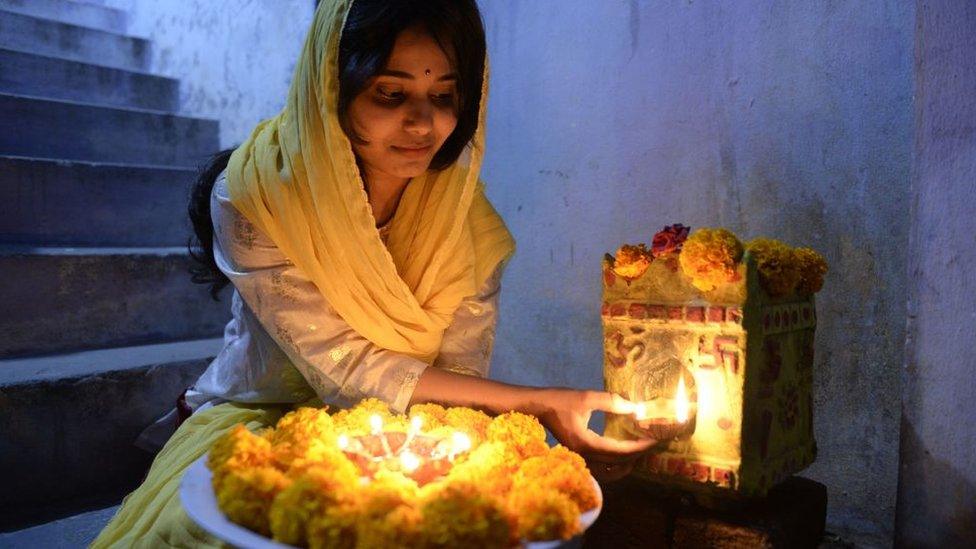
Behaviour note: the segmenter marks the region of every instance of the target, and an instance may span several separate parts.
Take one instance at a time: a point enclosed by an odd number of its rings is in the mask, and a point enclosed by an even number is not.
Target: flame
[[[412,472],[416,470],[420,465],[420,458],[408,450],[406,450],[400,454],[400,459],[401,465],[405,471]]]
[[[337,444],[340,450],[346,450],[348,446],[349,442],[348,436],[345,434],[340,434],[337,440]]]
[[[379,434],[382,430],[382,418],[377,414],[373,414],[369,419],[371,427],[373,434]]]
[[[454,452],[457,453],[465,452],[471,448],[471,440],[465,433],[461,432],[454,432],[452,436],[452,444]]]
[[[685,423],[688,419],[689,415],[689,404],[683,376],[680,376],[675,398],[675,406],[676,420],[681,423]]]
[[[647,405],[643,402],[639,402],[634,405],[634,415],[637,420],[642,420],[646,419],[647,415]]]
[[[411,419],[411,427],[414,432],[420,431],[423,422],[421,416],[413,416]]]

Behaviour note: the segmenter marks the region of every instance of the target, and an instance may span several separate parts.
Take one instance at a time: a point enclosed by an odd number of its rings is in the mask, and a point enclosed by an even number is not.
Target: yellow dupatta
[[[486,59],[477,132],[459,160],[441,172],[428,172],[408,183],[391,223],[387,246],[380,239],[350,143],[341,128],[336,111],[339,87],[337,62],[340,35],[353,0],[325,0],[318,6],[292,81],[286,105],[278,115],[259,124],[248,139],[232,155],[226,172],[229,192],[234,207],[272,239],[288,259],[308,275],[336,311],[357,332],[379,346],[429,362],[437,356],[442,337],[462,299],[475,293],[500,263],[514,252],[514,239],[486,197],[478,176],[484,151],[484,129],[488,74]]]

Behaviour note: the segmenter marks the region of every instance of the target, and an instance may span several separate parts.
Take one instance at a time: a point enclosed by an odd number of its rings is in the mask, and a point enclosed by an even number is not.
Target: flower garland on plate
[[[216,441],[207,458],[218,506],[231,521],[283,543],[310,548],[411,546],[428,547],[511,546],[521,541],[568,539],[580,532],[579,514],[600,504],[584,459],[562,446],[548,447],[543,426],[533,417],[513,411],[493,418],[479,411],[463,407],[447,408],[432,404],[414,405],[407,415],[394,414],[378,399],[366,399],[351,409],[329,414],[326,408],[300,408],[283,416],[276,426],[253,434],[240,424]],[[460,437],[466,442],[460,453],[452,454],[449,469],[437,478],[415,479],[408,470],[379,466],[367,471],[349,455],[350,439],[368,441],[377,435],[377,422],[382,422],[382,437],[401,449],[413,440],[447,440]],[[422,423],[423,435],[415,431]]]

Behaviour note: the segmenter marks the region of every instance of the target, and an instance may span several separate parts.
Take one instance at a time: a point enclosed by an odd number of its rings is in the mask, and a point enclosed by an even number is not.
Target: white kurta
[[[421,374],[429,365],[424,362],[380,347],[355,332],[335,311],[310,279],[287,259],[272,241],[233,207],[223,172],[216,180],[211,197],[211,215],[214,226],[214,256],[219,269],[233,282],[232,317],[224,331],[224,347],[185,396],[193,411],[227,401],[255,403],[299,403],[315,397],[335,406],[348,407],[365,397],[376,397],[388,403],[395,412],[404,413]],[[444,336],[440,351],[432,366],[484,378],[488,373],[496,323],[502,263],[476,294],[463,300]],[[163,445],[175,428],[175,409],[146,430],[136,443],[150,450]],[[378,229],[385,241],[385,228]]]

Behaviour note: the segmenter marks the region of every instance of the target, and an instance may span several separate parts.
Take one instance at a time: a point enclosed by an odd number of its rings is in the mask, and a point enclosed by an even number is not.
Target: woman
[[[631,461],[655,442],[607,440],[586,428],[592,410],[628,413],[632,404],[604,392],[513,386],[485,379],[496,315],[499,277],[515,243],[486,198],[478,177],[484,144],[485,97],[487,88],[484,33],[475,0],[329,0],[319,5],[282,113],[260,125],[231,156],[223,155],[201,178],[190,210],[217,288],[228,279],[234,284],[233,319],[227,326],[224,348],[185,399],[192,413],[161,450],[142,486],[130,495],[94,545],[206,545],[215,542],[190,523],[179,505],[177,487],[183,470],[206,451],[225,430],[240,422],[253,429],[273,424],[290,406],[316,397],[333,405],[349,405],[365,397],[379,397],[399,413],[422,401],[479,408],[493,414],[516,410],[536,415],[561,443],[585,456],[596,474],[611,479],[627,473]]]

